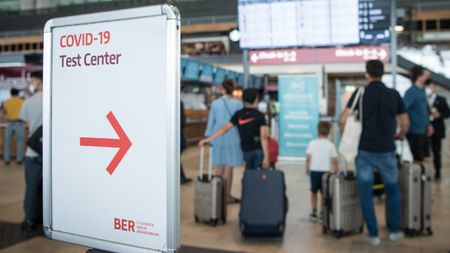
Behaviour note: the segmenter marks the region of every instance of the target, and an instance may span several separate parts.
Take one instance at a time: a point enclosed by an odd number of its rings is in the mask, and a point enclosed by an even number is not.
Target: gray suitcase
[[[430,167],[417,163],[411,164],[404,164],[401,169],[399,175],[400,183],[400,187],[402,195],[401,222],[401,229],[404,230],[406,235],[411,236],[417,235],[426,232],[430,235],[432,234],[432,221],[431,217],[432,195],[432,175],[433,171]]]
[[[204,147],[201,147],[200,156],[200,172],[195,183],[195,222],[206,222],[215,227],[219,222],[225,225],[226,221],[226,182],[221,176],[212,176],[212,146],[210,149],[209,168],[207,174],[204,174]]]
[[[323,229],[323,234],[327,234],[329,232],[335,235],[335,237],[340,238],[345,235],[363,232],[363,222],[355,174],[352,172],[342,173],[325,173],[322,179],[322,194],[324,194]]]

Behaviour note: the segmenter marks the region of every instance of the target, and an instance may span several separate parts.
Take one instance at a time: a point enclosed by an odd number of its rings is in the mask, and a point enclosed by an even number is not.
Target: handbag
[[[395,142],[396,148],[396,152],[399,157],[399,160],[401,164],[406,163],[413,163],[414,161],[413,155],[408,142],[407,140],[396,140]]]
[[[359,88],[355,96],[353,103],[351,107],[351,113],[347,119],[345,125],[338,151],[339,151],[340,155],[344,158],[347,163],[353,163],[355,158],[358,153],[358,148],[360,140],[362,129],[362,120],[363,116],[362,109],[362,102],[364,92],[364,88]],[[355,110],[359,100],[359,118],[357,113]]]
[[[29,147],[41,157],[42,157],[42,151],[43,147],[42,140],[42,126],[38,127],[28,140],[27,143],[28,147]]]

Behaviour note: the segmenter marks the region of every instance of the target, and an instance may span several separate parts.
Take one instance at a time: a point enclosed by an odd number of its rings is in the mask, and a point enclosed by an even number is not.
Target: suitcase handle
[[[208,146],[210,147],[209,157],[208,166],[208,181],[211,181],[212,179],[212,152],[213,148],[211,144],[207,144],[205,145],[202,145],[200,148],[200,164],[199,179],[203,181],[204,167],[204,148],[207,145]]]

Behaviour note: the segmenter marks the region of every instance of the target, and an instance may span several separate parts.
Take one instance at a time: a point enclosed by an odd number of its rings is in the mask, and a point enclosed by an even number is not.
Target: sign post
[[[179,104],[180,18],[178,10],[173,6],[167,4],[147,7],[54,19],[47,22],[44,33],[44,157],[44,230],[47,237],[53,239],[111,252],[177,252],[180,246],[179,235]]]

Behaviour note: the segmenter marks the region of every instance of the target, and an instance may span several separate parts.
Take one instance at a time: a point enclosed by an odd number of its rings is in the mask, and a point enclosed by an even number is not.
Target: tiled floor
[[[444,179],[439,183],[433,183],[433,222],[434,235],[407,239],[397,243],[390,243],[383,239],[382,246],[375,248],[362,243],[357,236],[351,236],[338,240],[330,236],[322,236],[321,224],[308,222],[309,202],[308,182],[301,165],[284,165],[280,167],[286,174],[290,207],[287,219],[287,226],[284,239],[280,241],[243,240],[238,229],[238,219],[239,205],[231,205],[228,209],[228,221],[226,225],[214,227],[195,223],[193,215],[194,189],[192,184],[181,187],[182,222],[181,226],[182,244],[206,248],[210,248],[242,252],[269,253],[300,252],[329,253],[352,252],[372,252],[445,253],[449,252],[450,244],[450,166],[449,151],[444,152],[446,158],[444,174]],[[24,188],[23,167],[14,165],[7,167],[0,164],[0,221],[19,223],[23,218],[22,203]],[[87,250],[81,247],[48,240],[42,237],[37,237],[1,250],[0,253],[40,252],[45,253],[83,253]],[[191,148],[182,155],[187,175],[193,179],[196,175],[199,161],[197,148]],[[378,216],[382,234],[385,238],[384,204],[380,201],[377,205]],[[235,178],[233,188],[234,195],[240,196],[240,185],[243,169],[235,169]]]

